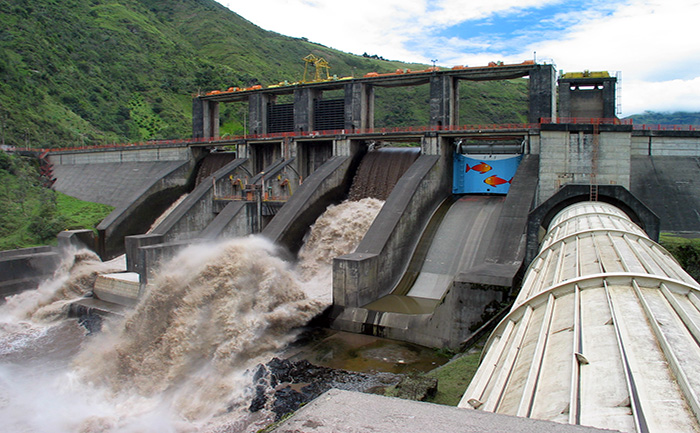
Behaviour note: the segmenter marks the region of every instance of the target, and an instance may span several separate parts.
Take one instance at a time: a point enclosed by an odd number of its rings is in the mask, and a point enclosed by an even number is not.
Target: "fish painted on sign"
[[[468,170],[473,170],[480,173],[481,174],[483,174],[491,170],[492,168],[491,166],[483,162],[480,163],[474,166],[470,167],[469,164],[466,164],[466,168],[465,173],[470,171]]]
[[[484,180],[484,184],[485,183],[493,187],[507,183],[511,183],[512,181],[512,177],[510,180],[506,180],[499,177],[495,175],[492,175]]]

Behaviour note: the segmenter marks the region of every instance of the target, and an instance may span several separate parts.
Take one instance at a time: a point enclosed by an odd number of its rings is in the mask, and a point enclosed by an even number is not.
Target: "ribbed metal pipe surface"
[[[700,285],[687,274],[667,251],[654,242],[618,208],[602,202],[583,202],[567,207],[553,219],[542,243],[540,251],[528,270],[521,290],[511,311],[493,332],[486,346],[482,363],[458,406],[501,413],[631,432],[700,431],[700,290]]]

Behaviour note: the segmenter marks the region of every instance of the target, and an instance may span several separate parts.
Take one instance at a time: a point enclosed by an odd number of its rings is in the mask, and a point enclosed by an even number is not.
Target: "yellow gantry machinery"
[[[318,57],[313,54],[310,54],[303,58],[305,65],[303,80],[304,83],[324,81],[325,80],[330,80],[330,76],[329,72],[330,66],[328,62],[323,58]],[[307,79],[308,73],[309,65],[313,65],[315,72],[314,79]],[[321,74],[325,71],[325,77]]]

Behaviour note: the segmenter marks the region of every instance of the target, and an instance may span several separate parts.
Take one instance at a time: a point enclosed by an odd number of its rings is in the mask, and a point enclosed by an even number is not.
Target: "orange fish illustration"
[[[492,175],[484,180],[484,184],[485,183],[493,187],[507,183],[511,183],[512,179],[508,180],[503,179],[495,175]]]
[[[491,170],[492,168],[491,166],[483,162],[471,167],[467,164],[466,167],[465,173],[469,171],[470,169],[478,172],[481,174],[483,174]]]

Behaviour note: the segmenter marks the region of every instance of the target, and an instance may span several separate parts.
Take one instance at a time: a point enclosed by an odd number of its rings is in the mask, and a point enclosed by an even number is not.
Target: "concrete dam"
[[[160,262],[192,242],[260,233],[296,255],[310,226],[330,204],[362,196],[349,188],[361,161],[371,161],[379,148],[399,143],[413,146],[415,161],[397,168],[395,158],[373,166],[375,181],[365,183],[365,188],[381,189],[386,204],[354,253],[333,260],[333,307],[328,317],[335,328],[384,336],[432,346],[459,346],[493,315],[494,308],[505,301],[536,252],[540,228],[562,206],[591,197],[623,207],[655,239],[660,231],[696,231],[700,224],[697,188],[694,181],[700,145],[695,132],[639,129],[614,119],[614,79],[605,75],[561,77],[557,83],[552,65],[525,64],[428,72],[402,76],[372,77],[346,82],[329,82],[211,94],[194,98],[193,141],[118,148],[51,152],[58,189],[77,197],[115,205],[117,209],[99,226],[97,240],[87,240],[105,259],[127,251],[127,270],[139,274],[140,285],[146,285]],[[539,124],[458,126],[458,81],[508,79],[519,76],[530,77],[528,111]],[[414,86],[424,83],[431,87],[430,127],[373,130],[373,89],[385,86]],[[219,103],[248,101],[253,135],[231,139],[216,137]],[[142,229],[186,190],[192,190],[180,204],[146,233]],[[282,111],[275,97],[293,92],[296,100]],[[323,100],[323,92],[344,89],[345,99]],[[392,171],[403,174],[394,186],[378,176]],[[690,205],[679,209],[668,204],[668,196],[682,197]],[[324,101],[336,108],[308,109]],[[339,128],[315,133],[314,125]],[[282,120],[290,112],[292,121]]]
[[[693,130],[670,130],[636,125],[614,118],[615,79],[604,74],[561,76],[558,81],[553,66],[528,63],[393,75],[206,94],[193,99],[193,140],[97,149],[50,151],[58,190],[93,201],[112,203],[116,210],[99,225],[96,237],[90,232],[61,233],[61,243],[87,245],[106,259],[125,253],[127,271],[98,277],[92,298],[78,301],[74,309],[116,312],[135,306],[158,278],[159,268],[187,246],[257,234],[284,248],[286,261],[295,262],[309,235],[309,229],[330,206],[369,196],[385,202],[354,250],[331,258],[332,282],[327,288],[332,301],[322,314],[326,324],[334,329],[379,336],[435,347],[461,348],[486,335],[503,316],[518,317],[505,306],[516,297],[527,268],[542,260],[538,255],[548,229],[559,222],[557,214],[578,202],[610,204],[653,242],[661,232],[700,232],[700,187],[696,182],[700,158],[700,133]],[[527,76],[529,123],[514,125],[460,125],[458,82],[512,79]],[[429,85],[429,126],[413,128],[373,128],[373,100],[375,88]],[[219,103],[248,102],[249,136],[218,138]],[[27,262],[35,252],[23,251],[0,258],[9,266],[20,254]],[[277,103],[277,97],[293,95],[293,104]]]
[[[502,239],[497,248],[505,248],[509,255],[501,254],[500,261],[518,261],[524,253],[522,240],[526,219],[521,217],[514,225],[509,212],[526,213],[535,193],[533,174],[537,160],[525,156],[517,174],[510,174],[508,188],[521,193],[510,195],[461,197],[452,193],[451,179],[447,178],[439,156],[422,154],[420,147],[399,148],[387,147],[366,151],[364,141],[350,144],[358,149],[355,155],[331,157],[300,184],[292,162],[279,159],[260,171],[265,173],[251,177],[245,160],[226,153],[213,153],[204,157],[199,169],[210,167],[212,159],[228,161],[206,178],[200,180],[178,206],[146,234],[126,236],[127,264],[129,271],[139,274],[139,284],[147,284],[164,258],[171,257],[184,245],[222,237],[242,236],[258,231],[296,255],[310,226],[329,205],[338,203],[349,196],[356,200],[367,196],[387,200],[373,225],[354,253],[334,259],[333,286],[334,305],[329,315],[335,328],[384,336],[436,346],[459,345],[481,317],[485,304],[501,300],[503,290],[474,289],[471,296],[479,296],[478,306],[463,314],[461,329],[443,325],[455,318],[454,303],[440,302],[449,292],[456,277],[465,286],[472,277],[465,271],[486,274],[496,283],[508,284],[518,270],[516,266],[501,266],[497,274],[485,271],[487,258],[494,260],[492,238]],[[95,293],[102,301],[133,305],[137,301],[125,293],[110,293],[98,288]],[[407,329],[424,329],[420,334],[406,329],[405,316],[416,322]],[[135,164],[122,162],[131,171]],[[293,190],[286,202],[279,200]],[[368,286],[363,290],[354,289],[361,284]],[[505,221],[514,228],[508,232]]]

